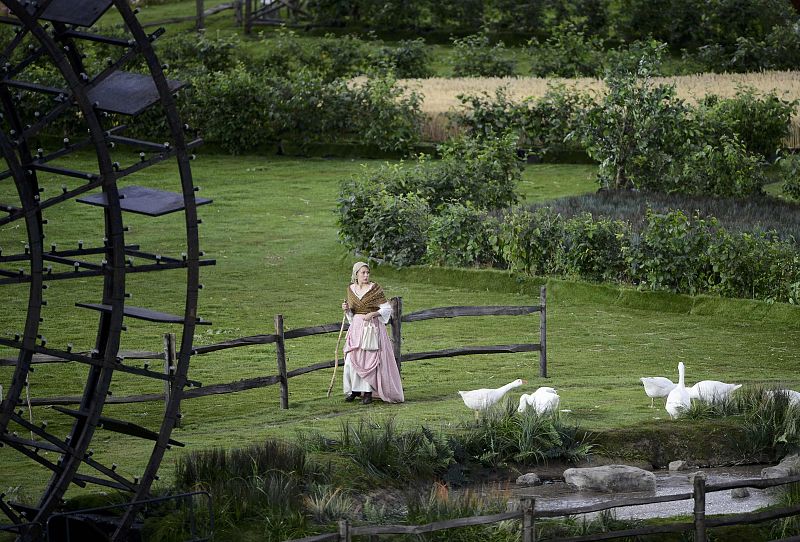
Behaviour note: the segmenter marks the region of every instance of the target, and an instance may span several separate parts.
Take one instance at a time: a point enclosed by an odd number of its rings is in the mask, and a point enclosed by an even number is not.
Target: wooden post
[[[339,521],[339,542],[351,542],[352,540],[350,530],[350,524],[349,520],[344,519]]]
[[[176,353],[176,337],[174,333],[166,333],[164,336],[164,374],[170,377],[175,374]],[[168,407],[173,390],[173,383],[171,379],[164,381],[165,411]],[[180,411],[175,422],[175,427],[180,427]]]
[[[705,485],[705,474],[701,473],[696,473],[694,477],[694,487],[693,491],[694,505],[694,521],[695,531],[694,542],[706,542],[706,530],[705,507],[706,496]]]
[[[234,7],[234,22],[236,27],[242,24],[243,20],[242,10],[242,6],[243,0],[236,0]]]
[[[401,333],[402,319],[402,297],[394,297],[391,299],[392,311],[391,328],[393,344],[393,350],[399,373],[402,371],[401,364],[401,353],[402,337]]]
[[[195,28],[199,31],[204,29],[204,4],[203,0],[196,0],[196,23]]]
[[[546,342],[546,286],[542,286],[540,289],[540,350],[539,369],[540,377],[545,378],[547,377],[547,365]]]
[[[250,34],[251,30],[251,21],[252,13],[251,4],[251,0],[244,0],[245,5],[244,24],[244,30],[245,34]]]
[[[281,390],[280,392],[281,408],[288,409],[288,383],[285,354],[285,345],[283,319],[283,315],[279,314],[275,316],[275,328],[277,337],[276,344],[278,372],[279,373]]]
[[[535,542],[536,540],[534,512],[535,506],[535,499],[528,497],[523,497],[521,500],[521,505],[523,513],[522,526],[522,536],[523,542]]]

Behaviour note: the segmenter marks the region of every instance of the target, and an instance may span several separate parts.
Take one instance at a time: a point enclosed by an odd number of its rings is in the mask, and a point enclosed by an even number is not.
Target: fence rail
[[[390,322],[394,354],[400,370],[402,363],[430,359],[454,357],[468,355],[484,355],[506,353],[539,352],[539,375],[547,378],[546,335],[546,288],[541,286],[539,305],[517,306],[455,306],[434,308],[403,314],[402,298],[396,297],[391,300],[393,312]],[[465,317],[522,316],[539,313],[539,343],[526,343],[502,345],[486,345],[455,347],[423,352],[402,353],[402,324],[437,319]],[[182,398],[187,399],[237,392],[279,384],[281,388],[280,396],[281,408],[288,408],[288,380],[312,372],[333,367],[336,360],[329,360],[290,370],[286,369],[285,341],[338,332],[343,324],[334,323],[284,330],[283,315],[275,315],[275,333],[254,335],[208,345],[193,347],[192,355],[203,355],[227,349],[276,343],[277,374],[249,378],[227,383],[191,387],[182,391]],[[174,390],[165,387],[165,392],[126,396],[111,396],[105,402],[114,404],[162,401]],[[165,346],[165,353],[127,352],[122,357],[126,359],[165,359],[165,373],[169,374],[170,359],[176,354],[169,352],[170,347]],[[30,398],[31,406],[80,404],[81,396]],[[0,360],[4,364],[13,365],[17,360]],[[165,340],[165,345],[174,344],[174,340]],[[348,329],[348,324],[344,322],[344,329]]]
[[[353,536],[369,536],[405,534],[416,535],[469,526],[487,525],[509,520],[522,520],[522,542],[535,542],[537,538],[535,524],[537,519],[560,517],[597,512],[622,507],[694,499],[694,520],[690,522],[676,522],[558,539],[562,542],[585,542],[664,533],[675,533],[694,531],[694,542],[707,542],[707,528],[756,523],[783,518],[800,514],[800,505],[790,506],[758,512],[736,514],[717,518],[706,519],[705,494],[713,492],[746,487],[763,489],[800,482],[800,475],[771,479],[754,479],[706,485],[704,475],[698,473],[695,477],[693,492],[669,495],[612,500],[587,506],[546,510],[535,510],[535,498],[526,497],[520,498],[520,510],[499,514],[459,518],[420,525],[364,525],[354,526],[347,520],[340,521],[338,532],[291,540],[286,542],[351,542]],[[787,540],[794,540],[799,537],[794,537]]]

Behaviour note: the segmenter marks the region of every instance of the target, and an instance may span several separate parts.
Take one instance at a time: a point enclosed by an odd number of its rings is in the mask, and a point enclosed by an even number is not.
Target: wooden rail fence
[[[355,536],[369,537],[370,542],[376,541],[380,535],[395,535],[402,534],[417,535],[470,526],[487,525],[510,520],[522,521],[522,542],[535,542],[539,539],[536,532],[536,520],[600,512],[615,508],[693,499],[693,521],[644,526],[635,528],[557,539],[561,542],[584,542],[667,533],[693,532],[695,542],[706,542],[708,528],[757,523],[794,516],[800,514],[800,505],[775,508],[759,512],[743,513],[710,518],[706,517],[706,494],[721,491],[747,487],[763,489],[800,482],[800,475],[771,479],[754,479],[706,485],[703,473],[694,476],[693,492],[689,493],[613,500],[582,507],[542,510],[535,510],[535,498],[521,497],[519,510],[493,515],[459,518],[422,525],[352,525],[349,520],[340,520],[338,532],[318,535],[285,542],[351,542]],[[797,536],[783,540],[798,540]]]
[[[527,352],[539,352],[539,375],[547,378],[546,331],[546,288],[541,286],[539,305],[525,306],[456,306],[427,309],[403,315],[402,297],[391,298],[393,313],[390,323],[394,354],[400,370],[403,363],[427,359],[486,354]],[[500,345],[454,347],[434,351],[402,353],[402,338],[403,324],[435,319],[482,316],[522,316],[539,312],[539,343],[524,343]],[[281,385],[280,398],[281,408],[288,409],[288,380],[307,373],[334,367],[335,360],[326,361],[287,371],[285,341],[317,335],[339,332],[341,324],[335,323],[285,330],[283,316],[276,314],[274,324],[276,333],[251,336],[194,348],[193,355],[203,355],[227,349],[276,343],[277,374],[244,379],[234,382],[203,386],[195,382],[189,382],[189,388],[183,391],[183,399],[237,392],[277,384]],[[121,353],[121,359],[164,359],[165,392],[128,396],[112,396],[107,398],[106,403],[134,403],[166,400],[173,391],[168,385],[172,362],[175,358],[174,348],[175,340],[165,337],[165,353],[135,352]],[[80,404],[80,396],[31,398],[31,406]],[[60,358],[36,355],[33,363],[65,362]],[[0,365],[13,365],[16,360],[0,360]]]

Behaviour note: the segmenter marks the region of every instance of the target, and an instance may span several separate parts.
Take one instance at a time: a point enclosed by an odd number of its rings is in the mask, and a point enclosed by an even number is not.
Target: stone
[[[691,469],[688,461],[678,460],[670,462],[668,466],[668,470],[672,472],[675,471],[679,471]]]
[[[731,490],[731,498],[736,499],[742,499],[750,497],[750,492],[748,488],[744,487],[739,488],[735,488]]]
[[[516,480],[516,485],[527,486],[534,486],[541,485],[541,481],[538,475],[532,472],[519,476]]]
[[[610,492],[654,491],[656,487],[656,478],[653,473],[640,468],[624,465],[610,465],[601,467],[583,468],[571,468],[564,471],[564,481],[580,490],[590,490]]]
[[[783,458],[779,464],[775,466],[762,469],[761,474],[761,478],[771,479],[792,476],[800,473],[800,455],[794,454]]]

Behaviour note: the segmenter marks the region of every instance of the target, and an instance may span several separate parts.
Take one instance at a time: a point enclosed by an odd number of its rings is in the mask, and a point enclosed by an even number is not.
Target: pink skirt
[[[404,395],[402,385],[391,342],[385,328],[379,318],[374,319],[378,329],[379,347],[377,351],[366,351],[361,349],[359,344],[365,321],[362,315],[356,313],[347,333],[344,349],[345,356],[350,355],[350,362],[352,367],[372,388],[375,395],[385,402],[394,403],[404,402]]]

